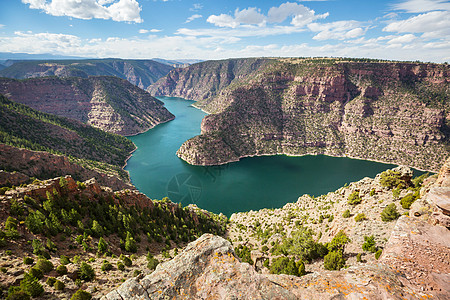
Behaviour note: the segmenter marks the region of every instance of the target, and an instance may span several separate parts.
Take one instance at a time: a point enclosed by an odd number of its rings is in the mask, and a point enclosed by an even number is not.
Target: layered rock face
[[[162,78],[146,90],[154,96],[166,96],[180,97],[197,101],[211,98],[215,96],[221,91],[228,86],[239,82],[241,79],[246,78],[262,67],[273,61],[269,59],[253,58],[247,59],[233,59],[214,61],[209,61],[195,64],[185,68],[172,70],[166,77]]]
[[[100,59],[98,60],[76,60],[48,61],[31,61],[17,62],[0,72],[0,76],[18,79],[52,76],[65,77],[79,77],[88,78],[88,76],[115,76],[126,80],[142,89],[145,89],[160,78],[166,75],[174,67],[152,60],[133,60],[111,59]]]
[[[77,120],[109,132],[124,135],[133,135],[147,130],[160,123],[171,120],[175,117],[165,108],[162,102],[152,97],[144,91],[125,80],[114,77],[99,76],[86,78],[58,78],[52,77],[24,80],[0,79],[0,92],[12,100],[26,105],[40,111]]]
[[[196,105],[212,113],[201,122],[202,134],[185,142],[177,152],[178,156],[193,165],[216,165],[238,160],[243,157],[252,156],[282,154],[292,155],[321,154],[359,158],[406,165],[421,169],[438,171],[439,165],[449,154],[449,140],[450,104],[449,66],[436,64],[344,62],[340,60],[316,60],[287,59],[269,62],[250,76],[215,93],[214,97],[205,99],[191,92],[193,100],[202,100]],[[191,86],[192,78],[187,82],[177,77],[177,86]],[[171,93],[167,90],[168,94],[184,96],[178,89]],[[183,73],[189,73],[190,68],[186,68]]]

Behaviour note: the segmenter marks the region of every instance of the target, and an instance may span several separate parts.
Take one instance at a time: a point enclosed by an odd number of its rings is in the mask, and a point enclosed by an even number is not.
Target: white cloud
[[[195,14],[191,16],[185,21],[185,23],[189,23],[196,19],[204,17],[203,16],[199,14]]]
[[[103,19],[111,19],[115,21],[122,21],[139,23],[143,22],[140,16],[141,8],[136,0],[21,0],[25,4],[29,4],[29,8],[42,10],[49,15],[58,16],[65,16],[83,19],[90,19],[94,18]]]
[[[437,38],[440,37],[447,37],[450,33],[450,11],[434,11],[430,12],[411,17],[405,20],[397,21],[392,22],[382,29],[383,31],[390,32],[395,32],[404,33],[408,32],[417,33],[425,33],[425,36]]]
[[[0,24],[0,28],[2,28],[6,26],[4,24]]]
[[[151,29],[150,32],[155,33],[160,32],[163,30],[157,29]]]
[[[317,19],[326,18],[329,14],[327,13],[319,15],[316,15],[314,10],[312,10],[300,4],[287,2],[282,4],[278,7],[273,7],[269,9],[268,16],[268,22],[273,23],[280,23],[287,19],[288,17],[292,17],[292,25],[300,27],[308,24]]]
[[[157,37],[153,36],[147,36],[140,38],[122,38],[112,37],[108,39],[82,39],[76,36],[70,35],[47,33],[17,32],[13,36],[5,37],[0,36],[0,52],[50,53],[55,54],[91,57],[149,58],[154,57],[160,57],[168,59],[193,58],[210,59],[220,59],[234,57],[246,57],[277,56],[292,57],[307,56],[362,57],[401,60],[416,60],[442,62],[450,60],[450,41],[426,43],[420,38],[404,37],[404,41],[409,39],[412,41],[403,45],[399,43],[387,43],[397,36],[386,36],[366,40],[362,38],[319,46],[311,46],[306,43],[290,44],[279,44],[269,43],[265,45],[253,45],[241,46],[236,37],[230,37],[225,35],[215,36],[201,36],[185,35]],[[260,28],[262,33],[264,28]],[[389,47],[389,51],[385,50]]]
[[[351,39],[359,37],[365,34],[365,30],[361,27],[361,23],[356,21],[340,21],[328,23],[312,23],[308,25],[309,29],[314,32],[320,32],[313,37],[314,40],[322,40],[335,39],[340,40],[347,39]]]
[[[213,15],[208,17],[207,22],[211,23],[219,27],[226,27],[235,28],[241,25],[252,25],[265,26],[267,22],[270,23],[281,23],[290,17],[292,18],[291,23],[293,26],[302,27],[314,21],[314,20],[326,18],[329,14],[327,13],[316,15],[315,11],[308,8],[300,4],[287,2],[277,7],[271,7],[268,12],[267,16],[261,13],[259,9],[252,7],[242,10],[236,9],[233,16],[227,14]]]
[[[438,10],[450,10],[450,3],[446,0],[408,0],[403,2],[392,5],[393,9],[398,10],[403,10],[409,13],[417,13],[433,11]]]
[[[140,29],[139,32],[141,34],[145,34],[149,32],[149,30],[145,29]]]
[[[192,5],[194,6],[188,10],[192,11],[198,11],[202,9],[203,7],[203,5],[199,3],[196,3]]]
[[[411,34],[406,34],[401,36],[400,36],[392,38],[392,39],[387,42],[389,44],[399,44],[410,43],[417,38],[415,35]]]

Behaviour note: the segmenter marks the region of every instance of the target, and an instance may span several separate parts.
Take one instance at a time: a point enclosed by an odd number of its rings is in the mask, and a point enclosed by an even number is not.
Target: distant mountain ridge
[[[145,89],[160,78],[168,74],[174,67],[168,64],[159,62],[152,60],[140,60],[118,59],[110,58],[112,59],[87,59],[53,60],[28,60],[15,62],[11,65],[6,62],[7,67],[0,71],[0,76],[4,77],[20,79],[51,76],[66,77],[79,77],[86,78],[89,76],[115,76],[127,80],[131,83],[143,89]]]
[[[151,94],[182,97],[199,101],[194,105],[212,114],[202,119],[201,134],[185,142],[177,152],[178,156],[193,165],[216,165],[238,160],[243,157],[282,154],[290,155],[323,154],[334,156],[344,156],[406,165],[420,169],[437,171],[439,162],[450,156],[450,67],[444,64],[393,62],[356,59],[308,59],[300,58],[278,59],[258,59],[254,58],[204,62],[181,69],[175,69],[148,89]]]
[[[34,78],[23,80],[0,78],[0,94],[4,94],[11,100],[27,105],[39,111],[77,120],[109,132],[124,135],[134,135],[145,131],[160,123],[170,121],[175,117],[165,108],[162,102],[152,97],[146,92],[125,80],[116,77],[106,76],[92,76],[88,78],[74,77],[63,78],[55,77]]]

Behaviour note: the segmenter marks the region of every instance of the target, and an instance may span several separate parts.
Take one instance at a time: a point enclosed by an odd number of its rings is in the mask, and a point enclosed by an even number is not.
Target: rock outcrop
[[[243,157],[282,154],[290,155],[323,154],[334,156],[345,156],[406,165],[421,169],[438,171],[439,163],[447,158],[450,152],[448,147],[450,114],[449,86],[449,66],[442,64],[404,63],[398,62],[367,62],[324,59],[294,59],[266,60],[255,66],[244,59],[239,61],[253,71],[230,82],[224,74],[207,71],[218,69],[218,62],[206,62],[194,65],[179,71],[175,70],[149,88],[151,93],[185,97],[199,102],[195,105],[213,114],[204,118],[201,126],[202,134],[189,140],[180,147],[177,155],[189,163],[196,165],[216,165],[238,160]],[[227,61],[222,61],[220,66],[225,66]]]
[[[112,59],[94,59],[90,60],[75,60],[29,61],[17,62],[0,71],[0,76],[10,78],[21,79],[52,76],[65,77],[79,77],[88,78],[88,76],[115,76],[126,80],[142,89],[145,89],[160,78],[164,76],[174,68],[172,66],[152,60],[134,60]]]
[[[124,135],[134,135],[145,131],[161,123],[172,120],[174,116],[165,108],[162,102],[152,97],[148,93],[133,85],[127,81],[116,77],[98,76],[86,78],[59,78],[55,77],[35,78],[26,80],[0,79],[0,93],[12,100],[40,111],[80,121],[108,132]]]
[[[31,177],[42,179],[47,179],[59,176],[72,175],[77,181],[85,181],[94,177],[100,185],[109,187],[113,190],[132,189],[136,189],[131,184],[127,183],[115,176],[85,168],[77,164],[70,161],[67,157],[60,155],[56,155],[40,151],[32,151],[18,148],[2,144],[0,144],[0,167],[11,172],[0,171],[0,186],[7,185],[19,185],[23,183],[27,183]]]
[[[264,275],[257,273],[253,267],[246,263],[241,263],[235,255],[231,243],[220,237],[206,234],[197,240],[191,243],[177,256],[172,260],[159,265],[153,273],[144,277],[137,277],[128,280],[118,288],[100,299],[105,300],[132,299],[363,299],[389,299],[420,298],[421,294],[416,294],[402,283],[402,278],[384,266],[367,266],[356,268],[350,268],[344,271],[334,272],[313,273],[300,277],[285,275]]]

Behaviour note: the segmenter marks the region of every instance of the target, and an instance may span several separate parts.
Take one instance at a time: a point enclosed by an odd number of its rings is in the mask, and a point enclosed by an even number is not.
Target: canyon
[[[241,59],[206,62],[195,64],[183,69],[174,69],[147,90],[153,95],[165,95],[181,97],[197,101],[196,106],[211,114],[202,121],[201,134],[185,142],[176,153],[179,157],[192,165],[217,165],[239,160],[243,157],[282,154],[290,155],[321,154],[356,158],[408,165],[418,169],[435,171],[439,170],[439,163],[449,155],[450,118],[449,99],[449,66],[444,64],[436,64],[336,59],[312,59],[290,58],[286,59]]]

